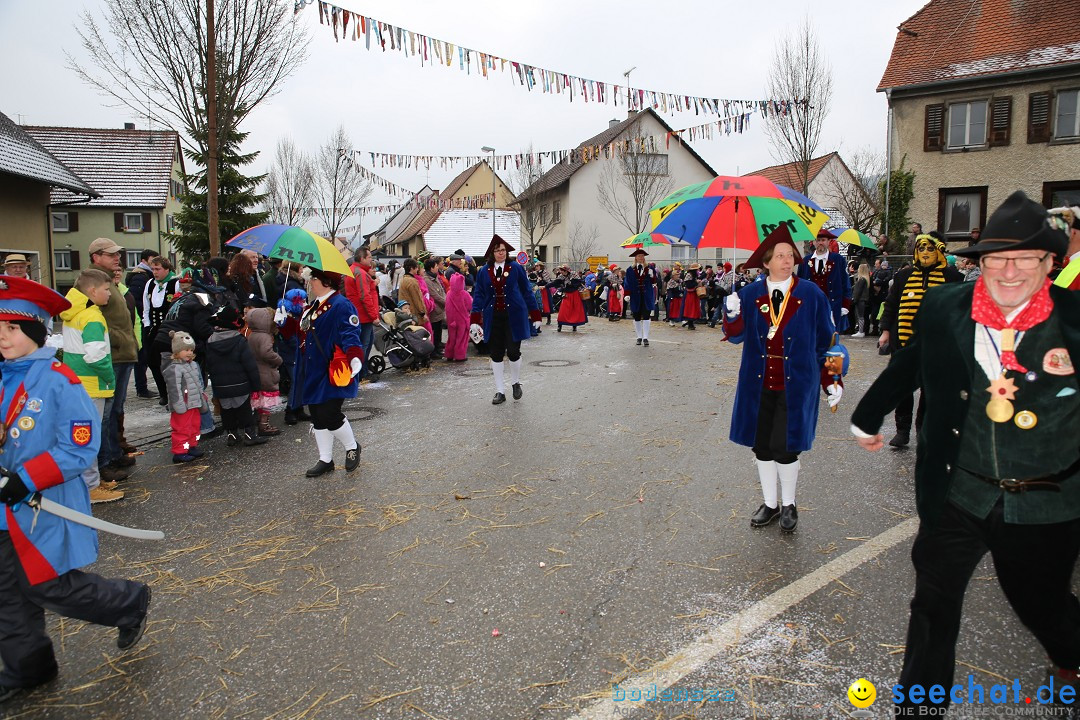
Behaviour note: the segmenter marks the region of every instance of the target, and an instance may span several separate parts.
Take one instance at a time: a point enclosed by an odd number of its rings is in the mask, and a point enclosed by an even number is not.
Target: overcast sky
[[[833,70],[834,96],[818,154],[885,148],[886,98],[875,90],[885,68],[898,25],[926,3],[922,0],[896,0],[887,3],[841,0],[814,3],[774,0],[740,3],[699,0],[663,2],[580,0],[468,0],[452,3],[445,0],[338,0],[335,4],[406,29],[511,60],[611,83],[624,83],[622,73],[634,66],[631,86],[699,96],[741,99],[763,99],[768,66],[778,40],[810,16]],[[568,149],[605,128],[609,119],[625,117],[625,107],[568,101],[565,96],[525,90],[500,72],[487,79],[449,67],[431,67],[397,52],[364,49],[363,41],[335,43],[328,28],[320,25],[314,4],[299,15],[311,34],[308,58],[282,85],[279,94],[259,107],[241,128],[251,133],[245,149],[262,153],[251,172],[265,171],[279,137],[289,136],[302,148],[313,151],[342,123],[357,149],[390,153],[468,155],[487,144],[502,152]],[[6,69],[0,76],[0,111],[22,124],[98,127],[147,126],[147,120],[122,107],[112,107],[65,66],[64,50],[84,58],[74,27],[82,8],[101,15],[107,0],[51,0],[47,3],[0,0],[0,32]],[[747,132],[693,145],[719,174],[741,174],[775,163],[758,117]],[[427,182],[438,189],[461,170],[433,171],[373,168],[384,177],[415,191]],[[686,113],[664,116],[674,129],[701,124],[710,118]],[[370,215],[363,219],[365,233],[380,225],[384,218]],[[392,202],[384,193],[375,192],[370,204]]]

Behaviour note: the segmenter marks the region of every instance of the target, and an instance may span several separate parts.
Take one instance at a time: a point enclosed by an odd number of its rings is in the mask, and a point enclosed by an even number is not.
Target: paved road
[[[62,669],[59,679],[6,710],[13,717],[85,718],[208,717],[293,718],[846,717],[848,684],[864,675],[879,688],[875,717],[883,717],[900,662],[912,576],[907,555],[914,530],[912,482],[914,451],[862,453],[848,435],[849,410],[884,364],[869,339],[848,341],[855,358],[841,412],[822,412],[815,449],[803,456],[798,533],[791,536],[747,526],[760,498],[751,452],[726,440],[739,351],[706,327],[692,333],[656,324],[651,348],[634,346],[632,324],[593,322],[576,333],[546,331],[525,345],[524,399],[493,408],[486,360],[404,375],[391,370],[347,407],[364,449],[360,471],[307,481],[302,472],[316,460],[307,427],[297,426],[260,448],[229,448],[213,439],[205,463],[176,468],[163,447],[147,447],[122,503],[94,508],[106,520],[167,531],[168,541],[152,544],[103,535],[97,572],[143,579],[154,586],[153,620],[141,645],[125,655],[115,650],[115,630],[49,617]],[[986,685],[1015,677],[1034,690],[1043,657],[1006,608],[989,565],[983,564],[969,594],[958,657]],[[652,684],[719,691],[717,702],[613,701],[613,685],[629,693]],[[135,400],[128,414],[129,438],[162,437],[168,416],[152,402]]]

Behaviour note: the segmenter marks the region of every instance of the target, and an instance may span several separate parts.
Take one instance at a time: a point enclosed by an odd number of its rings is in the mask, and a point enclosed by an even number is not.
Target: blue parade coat
[[[640,285],[638,281],[636,266],[631,266],[627,271],[623,283],[623,288],[628,294],[630,309],[633,313],[641,312],[643,307],[646,312],[652,312],[655,308],[656,301],[655,286],[657,279],[656,269],[645,266],[645,275]]]
[[[850,311],[852,292],[851,282],[844,259],[839,253],[830,252],[826,261],[826,280],[822,289],[829,299],[834,324],[840,333],[848,328],[848,317],[842,314],[842,309],[847,307]],[[813,259],[813,253],[808,253],[799,265],[796,273],[798,277],[816,284],[815,277],[816,272],[811,266]]]
[[[818,415],[821,376],[826,352],[830,347],[834,330],[828,299],[815,284],[793,277],[786,314],[788,318],[782,328],[785,360],[785,392],[787,408],[787,451],[795,453],[810,450],[814,438]],[[738,328],[737,334],[729,334],[730,342],[744,344],[733,411],[730,438],[734,443],[754,447],[757,432],[758,416],[765,374],[767,333],[770,325],[768,284],[763,280],[749,284],[738,292],[741,304],[741,314],[733,323],[725,318],[725,329]]]
[[[540,311],[535,298],[530,290],[525,270],[517,263],[505,263],[505,294],[507,305],[510,332],[513,341],[518,342],[529,339],[531,335],[530,322],[540,320]],[[494,310],[494,266],[488,265],[480,268],[473,289],[473,299],[471,323],[482,325],[485,341],[489,341]]]
[[[74,372],[56,360],[54,348],[42,348],[24,357],[4,362],[0,385],[3,389],[2,418],[6,419],[21,383],[26,389],[26,403],[8,428],[8,439],[0,450],[0,466],[18,473],[28,489],[40,491],[43,497],[87,515],[91,514],[88,490],[81,475],[96,459],[100,445],[100,419],[93,403]],[[8,531],[17,556],[31,584],[38,584],[96,561],[98,553],[97,531],[44,512],[39,512],[35,523],[34,510],[22,503],[15,511],[5,506],[0,514],[0,530]]]
[[[298,375],[301,379],[301,392],[298,405],[316,404],[339,398],[350,399],[357,397],[358,387],[355,377],[345,386],[336,386],[329,379],[329,367],[336,349],[342,351],[347,359],[364,357],[359,331],[359,318],[352,303],[339,293],[333,292],[315,312],[310,314],[310,328],[306,333],[299,354]]]

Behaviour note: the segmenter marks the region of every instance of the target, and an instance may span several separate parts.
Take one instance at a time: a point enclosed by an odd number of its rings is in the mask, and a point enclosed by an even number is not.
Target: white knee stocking
[[[647,340],[649,337],[650,319],[644,319],[641,321],[642,329],[642,333],[641,337]]]
[[[333,438],[336,438],[343,446],[345,450],[351,450],[357,448],[357,443],[352,428],[347,420],[338,428],[330,432]]]
[[[768,461],[756,460],[764,503],[774,510],[777,506],[777,464],[773,461]]]
[[[638,340],[642,339],[642,321],[635,320],[633,321],[636,336]]]
[[[796,489],[797,482],[800,466],[800,460],[794,462],[789,464],[784,464],[776,463],[777,471],[781,485],[782,500],[784,505],[795,505]]]
[[[517,361],[508,361],[507,363],[510,369],[510,374],[511,384],[518,384],[520,381],[520,373],[522,361],[520,357]]]
[[[496,390],[499,393],[505,394],[504,367],[504,363],[491,360],[490,362],[494,377]]]
[[[333,461],[333,435],[330,430],[322,429],[313,429],[313,432],[321,461],[329,463]]]

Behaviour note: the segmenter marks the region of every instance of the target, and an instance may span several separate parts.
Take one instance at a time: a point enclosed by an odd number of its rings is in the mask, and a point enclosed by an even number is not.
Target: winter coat
[[[209,339],[205,348],[206,366],[216,398],[245,397],[260,389],[260,376],[254,357],[245,338],[235,330],[227,330],[217,329]]]
[[[509,262],[504,265],[506,274],[505,293],[511,339],[515,342],[531,339],[530,323],[539,321],[541,317],[540,310],[535,298],[530,290],[526,274],[522,266],[515,262]],[[493,285],[495,281],[494,263],[482,267],[478,273],[474,287],[474,295],[470,323],[483,326],[485,342],[490,337],[495,300],[495,295]]]
[[[153,278],[152,272],[149,265],[141,263],[128,273],[124,280],[125,284],[136,301],[138,311],[141,316],[145,316],[145,308],[143,304],[144,291],[146,286]]]
[[[161,323],[156,343],[160,351],[171,350],[171,342],[169,338],[169,330],[181,330],[190,333],[195,340],[197,349],[201,352],[207,341],[215,331],[209,320],[217,309],[205,293],[187,293],[175,301],[176,306],[169,309],[175,311]]]
[[[377,282],[370,275],[367,269],[358,263],[354,263],[351,267],[354,273],[352,278],[346,276],[344,289],[347,297],[354,305],[361,324],[370,324],[377,321],[379,313],[379,291]]]
[[[429,294],[436,307],[431,310],[429,319],[433,322],[443,322],[446,318],[445,306],[446,304],[446,292],[441,279],[437,276],[425,272],[424,276]]]
[[[110,295],[109,302],[101,308],[108,328],[112,360],[113,364],[124,363],[134,363],[137,359],[137,349],[132,319],[126,299],[120,289],[114,284],[110,284]],[[95,265],[93,267],[103,271],[111,278],[112,271],[103,267]]]
[[[164,371],[170,409],[173,414],[183,414],[191,410],[200,410],[208,405],[200,367],[196,362],[180,362],[173,359]]]
[[[419,285],[420,280],[416,277],[411,275],[406,275],[402,278],[398,291],[398,298],[409,303],[411,313],[416,319],[418,324],[422,325],[428,321],[427,311]]]
[[[472,297],[465,289],[465,276],[459,271],[450,276],[451,289],[446,298],[446,319],[449,328],[464,327],[467,331],[472,305]]]
[[[306,332],[300,352],[296,375],[300,388],[298,404],[316,404],[339,398],[349,399],[357,397],[358,386],[355,376],[344,386],[332,385],[329,375],[330,367],[336,351],[340,349],[349,365],[354,358],[363,360],[364,351],[360,341],[359,320],[351,303],[343,296],[333,291],[313,313],[308,308],[300,323],[310,322],[310,329]]]
[[[107,325],[100,309],[76,288],[71,288],[66,297],[72,306],[60,314],[63,324],[64,351],[63,360],[77,375],[91,398],[108,398],[114,396],[115,376],[112,364]]]
[[[248,344],[257,365],[261,384],[255,390],[267,392],[277,392],[281,374],[278,369],[284,360],[273,350],[274,340],[273,329],[274,331],[273,311],[269,308],[251,308],[246,315],[246,320],[250,333],[248,337]]]

